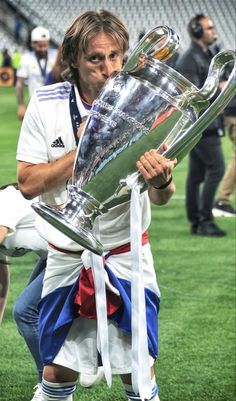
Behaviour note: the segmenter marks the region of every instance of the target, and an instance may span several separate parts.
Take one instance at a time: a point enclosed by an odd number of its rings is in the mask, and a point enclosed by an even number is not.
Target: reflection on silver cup
[[[78,148],[73,171],[72,183],[69,187],[69,199],[65,207],[60,210],[41,202],[33,204],[34,210],[50,223],[79,244],[97,254],[102,254],[103,247],[93,234],[93,223],[96,217],[114,206],[127,201],[130,197],[130,191],[126,179],[132,175],[140,183],[142,191],[146,189],[146,185],[140,174],[136,170],[136,162],[144,152],[152,148],[158,149],[162,143],[168,143],[168,149],[164,154],[170,158],[177,157],[178,163],[191,150],[201,137],[202,132],[226,106],[236,91],[236,78],[235,65],[226,87],[210,107],[208,101],[214,94],[217,88],[221,70],[228,62],[235,61],[235,54],[230,51],[223,51],[213,58],[205,84],[200,90],[178,73],[163,62],[173,54],[178,45],[178,39],[175,33],[168,27],[156,27],[142,39],[130,57],[122,72],[118,73],[109,79],[98,97],[94,102],[81,139]],[[202,116],[198,118],[199,112],[203,109],[207,109]]]

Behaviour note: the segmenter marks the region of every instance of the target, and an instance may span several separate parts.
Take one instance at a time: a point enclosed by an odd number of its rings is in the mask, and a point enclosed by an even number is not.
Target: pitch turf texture
[[[176,195],[167,206],[153,208],[150,235],[159,285],[161,290],[162,298],[159,319],[159,358],[156,364],[156,373],[161,401],[233,401],[235,397],[235,250],[235,223],[233,218],[220,218],[216,220],[228,235],[224,238],[206,238],[189,235],[189,227],[185,217],[184,192],[187,164],[187,157],[175,170],[174,176],[177,187]],[[37,381],[36,369],[26,346],[17,330],[12,317],[12,310],[14,302],[26,283],[36,259],[34,253],[20,258],[10,258],[11,282],[9,298],[3,322],[0,328],[0,401],[30,401],[32,397],[32,390]],[[16,181],[16,168],[15,153],[20,124],[16,117],[16,102],[13,88],[0,88],[0,147],[1,151],[0,168],[0,184]],[[126,399],[118,376],[114,376],[112,388],[108,389],[104,381],[94,389],[83,389],[78,385],[74,401],[121,401]],[[226,160],[230,158],[231,146],[226,136],[223,141]]]

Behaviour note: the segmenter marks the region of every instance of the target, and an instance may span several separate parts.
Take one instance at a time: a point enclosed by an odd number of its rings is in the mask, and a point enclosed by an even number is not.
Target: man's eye
[[[102,58],[97,55],[93,55],[95,56],[91,56],[89,59],[90,62],[99,62],[101,59]]]
[[[118,58],[118,54],[116,53],[112,53],[110,57],[112,61],[113,60],[116,60]]]

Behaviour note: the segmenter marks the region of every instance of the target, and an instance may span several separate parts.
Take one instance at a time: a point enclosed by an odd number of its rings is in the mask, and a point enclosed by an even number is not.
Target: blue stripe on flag
[[[72,323],[74,319],[78,318],[78,306],[73,303],[78,289],[79,278],[72,286],[58,288],[43,298],[39,303],[40,315],[39,338],[43,362],[47,364],[52,362],[60,349],[70,329]],[[123,303],[120,309],[109,318],[117,323],[119,330],[131,335],[131,284],[129,281],[122,279],[116,277],[109,267],[105,266],[107,272],[111,282],[114,286],[120,292]],[[158,354],[158,326],[159,298],[156,293],[145,287],[146,309],[148,342],[149,352],[155,360]]]

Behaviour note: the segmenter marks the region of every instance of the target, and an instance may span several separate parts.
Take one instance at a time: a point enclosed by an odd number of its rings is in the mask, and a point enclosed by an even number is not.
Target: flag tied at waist
[[[78,290],[75,299],[74,303],[79,306],[78,314],[83,317],[91,319],[97,319],[96,307],[95,296],[95,289],[93,276],[91,268],[86,268],[84,267],[81,272],[79,281],[78,286]],[[115,293],[109,286],[106,286],[107,317],[108,317],[114,314],[122,305],[122,300],[119,294]],[[107,259],[113,255],[117,255],[123,253],[130,252],[130,242],[119,247],[113,249],[109,252],[103,257],[103,261],[104,267]],[[142,245],[148,244],[148,233],[146,230],[142,235]]]

